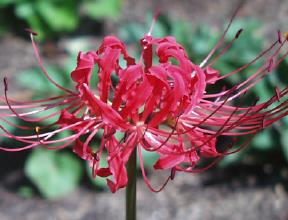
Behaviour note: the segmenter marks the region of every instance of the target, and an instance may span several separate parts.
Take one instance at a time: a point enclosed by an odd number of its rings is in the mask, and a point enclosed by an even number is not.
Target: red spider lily
[[[70,90],[61,86],[51,78],[44,68],[31,32],[32,44],[40,67],[49,81],[66,94],[50,98],[31,102],[18,101],[8,98],[8,81],[4,78],[5,94],[2,101],[7,103],[1,107],[0,119],[7,124],[21,129],[31,131],[31,135],[24,136],[14,135],[1,125],[1,137],[9,138],[22,142],[25,146],[16,148],[0,147],[6,151],[18,151],[43,146],[52,149],[62,149],[72,144],[74,152],[91,165],[94,177],[98,176],[107,177],[107,183],[113,193],[128,184],[126,165],[133,150],[137,148],[141,168],[144,179],[151,191],[160,191],[153,188],[146,176],[143,163],[142,149],[160,156],[154,166],[155,169],[167,169],[172,171],[164,185],[173,178],[177,171],[192,172],[199,172],[207,169],[224,156],[238,151],[247,145],[253,136],[260,131],[288,114],[287,88],[283,90],[275,89],[275,95],[264,103],[243,107],[239,101],[250,88],[254,86],[281,63],[286,58],[288,51],[280,55],[283,48],[287,43],[287,36],[284,40],[278,32],[278,39],[249,63],[229,73],[221,73],[212,67],[215,63],[232,45],[241,33],[242,29],[237,32],[233,41],[224,46],[224,38],[230,26],[231,21],[218,43],[211,51],[200,65],[194,64],[188,57],[183,47],[177,43],[174,37],[155,38],[149,33],[141,40],[142,52],[140,61],[136,62],[128,53],[124,43],[116,37],[112,36],[105,37],[98,50],[85,53],[80,52],[77,61],[77,66],[71,74],[71,78],[76,84],[76,90]],[[241,72],[262,58],[265,62],[257,71],[244,81],[232,87],[213,94],[207,93],[207,87],[233,75]],[[91,148],[91,143],[99,132],[103,133],[97,152]],[[90,82],[94,66],[98,66],[98,72],[99,82],[97,87]],[[15,117],[30,123],[31,127],[13,124],[9,119]],[[38,123],[57,117],[54,123],[41,127]],[[65,131],[72,131],[71,135],[60,138],[56,136]],[[108,167],[100,167],[100,160],[107,160]],[[222,137],[227,137],[229,143],[221,143]],[[121,58],[127,63],[123,68],[120,63]],[[45,116],[37,117],[40,113],[46,113]],[[113,82],[112,77],[117,78],[117,83]],[[104,151],[107,156],[103,159]],[[156,63],[153,58],[158,58]],[[203,166],[199,165],[203,163],[207,163]]]

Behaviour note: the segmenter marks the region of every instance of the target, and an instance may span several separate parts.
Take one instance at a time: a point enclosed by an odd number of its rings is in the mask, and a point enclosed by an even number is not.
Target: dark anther
[[[100,158],[99,157],[98,152],[92,152],[91,154],[93,158],[95,161],[99,161]]]
[[[172,181],[175,177],[176,173],[176,169],[174,166],[171,170],[170,178]]]
[[[239,37],[243,30],[243,28],[242,28],[240,29],[239,29],[235,36],[236,39]]]
[[[258,97],[256,97],[254,101],[253,106],[254,106],[259,102],[260,98]]]
[[[38,33],[33,31],[32,29],[28,28],[26,28],[25,31],[26,31],[34,36],[37,36],[38,34]]]
[[[282,43],[282,36],[280,31],[278,29],[277,35],[278,33],[278,41],[281,45]]]
[[[8,86],[7,77],[3,77],[5,78],[3,79],[5,92],[9,91],[8,90]]]

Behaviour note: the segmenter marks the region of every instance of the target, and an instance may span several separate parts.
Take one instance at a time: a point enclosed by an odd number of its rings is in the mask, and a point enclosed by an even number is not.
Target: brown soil
[[[165,220],[179,219],[208,220],[272,220],[270,219],[284,220],[288,219],[288,198],[285,186],[287,186],[287,180],[280,180],[278,171],[281,168],[272,168],[272,172],[264,172],[262,168],[248,167],[238,170],[214,170],[204,174],[193,175],[185,174],[177,174],[176,179],[171,182],[161,193],[151,193],[140,177],[138,181],[138,189],[137,193],[138,199],[138,219]],[[25,199],[4,187],[0,185],[0,212],[1,220],[23,219],[24,220],[79,220],[124,219],[124,200],[125,192],[121,190],[115,194],[108,192],[97,192],[83,186],[79,188],[68,196],[57,201],[50,201],[44,200],[37,196]],[[22,174],[18,172],[10,173],[6,178],[2,178],[0,182],[19,180]],[[164,175],[150,175],[153,185],[160,185],[164,178]]]

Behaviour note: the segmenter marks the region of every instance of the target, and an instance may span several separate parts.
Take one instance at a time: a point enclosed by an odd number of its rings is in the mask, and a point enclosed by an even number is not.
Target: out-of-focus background
[[[192,61],[198,64],[205,57],[217,42],[232,14],[238,6],[239,1],[213,0],[200,1],[194,0],[165,0],[159,1],[115,0],[0,0],[0,76],[9,78],[9,95],[21,100],[26,99],[45,97],[58,92],[41,76],[28,35],[23,29],[30,28],[38,33],[36,40],[39,45],[42,57],[51,76],[61,84],[73,88],[69,73],[76,67],[76,56],[79,51],[97,50],[103,36],[112,34],[117,36],[129,45],[129,52],[139,57],[138,41],[149,28],[153,13],[157,8],[161,13],[152,33],[158,37],[173,35],[186,49]],[[138,219],[164,220],[181,219],[206,220],[266,220],[275,219],[288,220],[288,117],[258,135],[248,147],[239,153],[226,157],[214,168],[202,174],[177,174],[176,178],[161,192],[157,194],[151,193],[139,176],[138,183]],[[104,179],[92,180],[88,166],[73,154],[70,149],[54,152],[40,149],[18,153],[8,153],[0,152],[0,220],[18,219],[37,220],[124,219],[124,189],[114,195],[106,189]],[[244,32],[229,51],[215,66],[224,74],[249,62],[273,41],[277,38],[277,30],[288,31],[288,2],[284,0],[255,0],[244,3],[225,38],[227,42],[232,40],[239,28],[244,28]],[[252,89],[250,95],[259,97],[263,102],[273,95],[275,86],[282,88],[288,85],[288,59],[264,80]],[[166,176],[154,172],[150,169],[156,159],[148,155],[144,155],[150,179],[155,186],[160,185]],[[261,61],[247,71],[229,79],[226,83],[231,85],[244,79],[260,66]],[[1,139],[0,144],[13,145],[11,141]],[[8,128],[13,132],[18,134],[22,132]],[[24,122],[14,121],[20,124]]]

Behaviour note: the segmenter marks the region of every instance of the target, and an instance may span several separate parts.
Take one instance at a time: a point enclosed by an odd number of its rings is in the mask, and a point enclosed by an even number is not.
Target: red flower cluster
[[[72,91],[63,87],[50,78],[43,65],[31,33],[32,43],[40,66],[49,81],[66,93],[64,95],[36,101],[25,102],[9,99],[7,94],[8,88],[8,81],[4,78],[5,96],[1,99],[7,103],[1,107],[0,119],[9,125],[32,131],[32,135],[24,136],[13,135],[2,126],[0,136],[10,138],[26,144],[22,148],[0,147],[6,151],[18,151],[43,146],[52,149],[61,149],[73,144],[73,150],[77,155],[91,164],[94,176],[106,177],[108,185],[113,193],[128,184],[126,165],[133,150],[137,149],[142,172],[145,181],[151,190],[155,191],[150,184],[146,176],[143,163],[142,149],[156,154],[160,157],[154,165],[154,169],[171,169],[171,174],[167,180],[172,179],[177,171],[192,172],[202,171],[212,166],[216,161],[224,156],[238,151],[245,146],[255,134],[288,114],[288,100],[282,97],[287,97],[288,89],[281,90],[275,88],[275,95],[264,103],[243,107],[239,104],[239,100],[247,91],[261,80],[287,56],[287,51],[280,57],[280,52],[287,40],[280,37],[268,48],[249,63],[232,72],[221,74],[211,66],[231,47],[234,41],[223,47],[225,35],[230,25],[230,23],[221,39],[204,61],[199,65],[193,63],[188,57],[183,47],[177,43],[174,37],[155,38],[148,34],[141,40],[142,52],[140,61],[136,62],[128,53],[123,42],[113,36],[105,37],[98,50],[85,53],[80,52],[78,56],[77,67],[71,74],[71,78],[76,84],[76,90]],[[266,61],[257,71],[244,81],[232,87],[213,94],[207,94],[207,87],[243,70],[257,62],[260,58]],[[8,117],[15,117],[31,123],[32,127],[16,125],[9,121]],[[96,151],[91,148],[91,143],[98,132],[102,134],[101,142]],[[58,120],[48,126],[40,127],[34,124],[44,121],[59,115]],[[94,66],[98,66],[98,86],[92,85],[91,79]],[[58,138],[58,134],[67,130],[72,131],[72,135]],[[107,160],[108,167],[100,167],[100,160]],[[235,147],[238,138],[247,137],[241,144]],[[200,162],[210,162],[203,167],[199,167]],[[126,66],[120,65],[120,60],[125,60]],[[235,36],[237,40],[242,30],[239,30]],[[40,113],[46,112],[45,116],[35,117]],[[226,138],[226,143],[219,141]],[[52,114],[50,109],[56,109]]]

